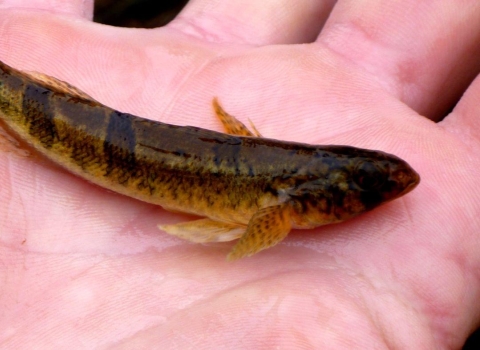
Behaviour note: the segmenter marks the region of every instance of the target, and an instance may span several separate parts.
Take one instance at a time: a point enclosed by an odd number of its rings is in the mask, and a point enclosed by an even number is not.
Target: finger
[[[456,135],[464,142],[479,149],[480,149],[480,77],[479,75],[467,90],[464,95],[450,115],[438,125],[443,127],[450,132]]]
[[[334,51],[359,65],[372,74],[372,80],[376,80],[391,92],[417,111],[430,117],[439,118],[448,110],[480,69],[480,62],[477,58],[480,53],[480,2],[473,0],[464,1],[460,7],[456,0],[448,0],[439,2],[410,0],[404,1],[374,0],[352,1],[343,0],[337,4],[318,40],[327,45]]]
[[[58,14],[66,14],[91,20],[93,17],[93,0],[52,0],[48,1],[40,0],[7,0],[0,2],[0,9],[5,9],[9,8],[16,9],[20,9],[24,8],[27,9],[44,10]]]
[[[184,9],[168,26],[212,42],[226,42],[256,45],[298,43],[310,42],[315,39],[329,14],[335,1],[331,0],[320,1],[310,0],[291,1],[287,0],[271,0],[267,1],[245,0],[218,1],[213,0],[192,0]]]
[[[449,210],[455,214],[435,212],[436,217],[450,217],[454,224],[455,234],[453,239],[447,243],[452,252],[449,257],[457,255],[458,258],[448,259],[455,262],[462,261],[460,265],[464,270],[461,275],[465,277],[466,282],[462,282],[464,286],[459,292],[458,299],[454,304],[462,311],[456,311],[463,324],[470,326],[470,331],[478,327],[480,320],[480,311],[478,303],[480,292],[480,261],[478,252],[480,251],[480,240],[477,233],[480,229],[480,223],[477,219],[480,212],[480,196],[477,185],[478,171],[480,164],[480,106],[480,76],[478,76],[466,91],[452,112],[442,121],[437,125],[445,131],[440,141],[432,144],[442,145],[444,149],[441,154],[433,154],[439,159],[441,155],[446,161],[441,162],[442,171],[433,176],[440,178],[447,172],[454,175],[442,195],[443,199],[454,198],[453,204]],[[449,283],[450,286],[462,284],[458,283]],[[451,195],[446,194],[447,190]]]

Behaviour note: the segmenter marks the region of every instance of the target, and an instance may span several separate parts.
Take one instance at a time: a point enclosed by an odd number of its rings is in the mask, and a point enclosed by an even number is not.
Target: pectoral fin
[[[262,250],[275,245],[285,238],[291,229],[291,223],[288,208],[284,205],[278,205],[264,208],[255,213],[251,219],[247,227],[247,231],[243,235],[234,247],[227,257],[227,260],[232,261],[246,256],[250,256]]]
[[[215,113],[218,118],[224,127],[227,133],[229,134],[241,136],[251,136],[262,137],[262,136],[249,119],[249,121],[252,128],[253,132],[248,129],[245,125],[233,116],[227,113],[220,105],[217,98],[214,98],[212,102]]]
[[[167,233],[192,242],[200,243],[213,242],[223,242],[237,239],[242,236],[246,229],[246,226],[221,222],[206,218],[170,225],[159,225],[158,227]]]

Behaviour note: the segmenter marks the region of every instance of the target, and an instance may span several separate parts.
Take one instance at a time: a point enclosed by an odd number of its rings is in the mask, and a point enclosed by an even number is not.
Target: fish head
[[[419,174],[406,162],[398,157],[387,153],[344,146],[331,146],[324,148],[304,167],[298,171],[295,185],[286,191],[295,214],[293,218],[296,227],[313,227],[329,223],[343,221],[375,208],[380,205],[400,197],[413,190],[418,184],[420,180]]]

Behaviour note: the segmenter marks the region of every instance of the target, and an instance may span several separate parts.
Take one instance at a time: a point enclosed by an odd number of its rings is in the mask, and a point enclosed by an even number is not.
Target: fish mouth
[[[406,169],[398,170],[394,175],[395,179],[402,184],[401,188],[403,188],[400,192],[398,196],[402,196],[408,193],[414,189],[420,182],[420,175],[412,168],[409,165]]]
[[[420,181],[420,178],[418,178],[418,180],[407,185],[407,187],[401,192],[400,196],[403,196],[407,194],[412,191],[412,190],[416,188]]]

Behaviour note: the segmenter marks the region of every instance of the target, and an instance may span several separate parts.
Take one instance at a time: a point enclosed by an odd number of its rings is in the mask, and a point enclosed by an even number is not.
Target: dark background
[[[95,0],[95,6],[94,21],[115,26],[126,27],[151,28],[159,27],[171,21],[180,10],[181,10],[189,0]],[[480,350],[480,328],[467,341],[462,350]]]
[[[126,27],[153,28],[162,26],[172,20],[180,10],[184,7],[188,0],[99,0],[95,0],[94,21],[115,26]]]

